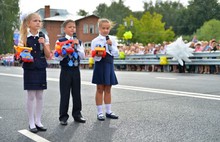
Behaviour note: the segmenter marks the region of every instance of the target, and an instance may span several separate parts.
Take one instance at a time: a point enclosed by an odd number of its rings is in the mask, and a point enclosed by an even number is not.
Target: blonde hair
[[[103,23],[109,23],[110,24],[110,28],[113,28],[114,26],[113,22],[106,18],[102,18],[98,20],[98,26],[99,28],[102,24]]]
[[[22,41],[24,46],[26,46],[27,38],[28,30],[29,26],[28,28],[28,23],[32,20],[33,16],[39,16],[39,17],[41,16],[37,13],[32,13],[28,15],[23,19],[23,20],[20,27],[20,31],[21,41]]]

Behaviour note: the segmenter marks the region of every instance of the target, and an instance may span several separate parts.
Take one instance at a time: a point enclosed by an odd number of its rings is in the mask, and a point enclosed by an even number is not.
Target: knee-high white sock
[[[36,103],[35,118],[35,122],[37,126],[42,127],[43,126],[41,122],[41,118],[43,107],[43,90],[37,90],[36,93]]]
[[[97,109],[98,115],[101,114],[103,114],[102,107],[102,105],[97,105]]]
[[[112,114],[111,108],[111,104],[105,104],[106,109],[106,113],[110,114],[111,112]]]
[[[34,113],[34,102],[36,91],[30,90],[28,90],[27,93],[27,98],[26,107],[28,115],[29,121],[29,125],[31,129],[37,127],[35,126]]]

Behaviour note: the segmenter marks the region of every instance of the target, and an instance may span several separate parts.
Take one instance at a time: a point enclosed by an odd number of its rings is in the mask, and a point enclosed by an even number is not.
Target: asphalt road
[[[111,120],[107,119],[103,122],[98,121],[96,117],[95,94],[95,86],[91,84],[92,70],[81,70],[82,86],[82,98],[83,108],[82,113],[88,122],[84,124],[75,123],[72,117],[69,118],[67,126],[61,126],[58,119],[59,99],[59,69],[47,69],[48,77],[48,88],[45,92],[44,106],[42,122],[49,129],[45,132],[40,132],[35,135],[28,131],[28,122],[25,107],[26,93],[23,89],[23,84],[22,75],[23,71],[21,67],[6,67],[0,66],[0,142],[32,142],[34,141],[45,142],[49,141],[54,142],[220,142],[220,90],[219,75],[188,74],[172,73],[159,73],[137,72],[116,71],[119,83],[120,84],[112,87],[112,110],[121,117],[117,120]],[[70,108],[69,113],[70,115],[72,106],[70,101]]]

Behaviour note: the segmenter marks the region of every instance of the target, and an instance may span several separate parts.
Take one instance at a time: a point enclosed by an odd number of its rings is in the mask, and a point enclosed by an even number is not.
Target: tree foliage
[[[116,26],[112,30],[111,34],[117,34],[120,38],[127,29],[123,26],[125,19],[128,23],[131,19],[126,18],[128,17],[133,19],[134,23],[134,27],[132,27],[132,33],[134,33],[134,36],[132,40],[141,40],[135,37],[142,34],[135,35],[135,32],[138,26],[135,22],[140,21],[143,16],[148,12],[153,15],[155,12],[163,16],[161,21],[164,25],[164,29],[172,33],[174,30],[175,36],[186,36],[191,37],[196,31],[198,29],[206,22],[212,19],[220,20],[220,5],[217,0],[190,0],[187,6],[180,3],[181,2],[167,0],[165,1],[157,1],[155,4],[151,1],[147,2],[143,2],[144,11],[136,11],[134,12],[129,9],[129,7],[124,6],[124,0],[119,0],[119,2],[116,2],[113,0],[110,6],[108,6],[104,3],[98,6],[94,13],[101,18],[105,17],[115,22]],[[162,39],[155,39],[154,43]],[[143,24],[142,26],[139,28],[143,28]],[[132,17],[128,16],[131,15]],[[119,29],[119,31],[116,30]],[[172,35],[171,38],[172,40]]]
[[[210,41],[208,40],[213,39],[220,40],[220,21],[215,19],[213,19],[209,21],[204,23],[204,24],[201,28],[197,30],[195,34],[199,40],[203,40]]]
[[[105,3],[100,3],[96,8],[95,12],[94,10],[93,13],[94,14],[100,17],[101,18],[106,17],[106,16],[108,12],[107,13],[108,7]]]
[[[77,15],[82,16],[86,16],[90,13],[85,11],[86,10],[80,9],[77,13]]]
[[[123,38],[123,34],[126,30],[130,30],[133,34],[133,38],[130,40],[133,42],[139,42],[145,44],[152,42],[159,43],[163,42],[164,41],[168,41],[173,40],[175,35],[171,28],[167,29],[165,29],[165,23],[162,22],[162,15],[156,13],[150,14],[150,12],[146,12],[141,18],[140,20],[139,20],[131,15],[130,16],[125,18],[124,20],[128,23],[131,19],[133,22],[133,26],[129,28],[129,29],[125,27],[126,26],[121,24],[118,29],[117,37],[119,38]]]
[[[154,6],[152,2],[146,3],[145,1],[144,6],[144,11],[149,11],[151,14],[155,12],[161,14],[163,16],[162,21],[163,22],[165,22],[165,28],[168,29],[171,27],[172,27],[174,32],[178,35],[181,35],[180,31],[181,31],[182,26],[179,26],[179,17],[181,17],[181,11],[186,8],[180,3],[178,2],[167,1],[163,2],[156,2],[156,3]]]
[[[13,33],[16,28],[18,28],[19,22],[18,23],[19,19],[18,13],[19,11],[19,5],[18,7],[19,0],[0,0],[0,26],[0,51],[1,55],[3,52],[4,54],[13,51]]]
[[[117,32],[116,28],[117,29],[119,25],[119,24],[123,23],[123,18],[128,16],[133,13],[132,12],[129,8],[124,5],[124,1],[123,0],[119,0],[119,2],[117,2],[113,1],[109,7],[104,3],[103,4],[99,4],[96,8],[96,9],[93,13],[100,17],[101,18],[107,18],[114,22],[115,24],[115,25],[112,29],[110,34],[114,34],[114,36]]]
[[[182,18],[183,19],[181,23],[185,25],[181,25],[187,27],[185,30],[185,34],[188,35],[192,34],[204,24],[204,22],[208,21],[212,19],[220,19],[220,5],[218,4],[218,0],[208,0],[210,1],[202,0],[193,0],[189,1],[189,4],[185,11],[183,11]]]

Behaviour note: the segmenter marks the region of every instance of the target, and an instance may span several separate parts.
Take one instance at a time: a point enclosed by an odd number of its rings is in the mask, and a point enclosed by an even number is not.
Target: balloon
[[[126,39],[132,39],[132,32],[130,31],[128,31],[123,34],[124,38],[124,39],[128,40]]]
[[[172,43],[168,45],[167,44],[166,52],[167,54],[172,56],[173,58],[173,60],[177,60],[182,67],[183,65],[183,61],[190,62],[192,61],[188,58],[191,56],[193,56],[194,49],[190,48],[190,44],[192,43],[185,44],[183,40],[182,41],[182,37],[179,37],[177,40]]]

